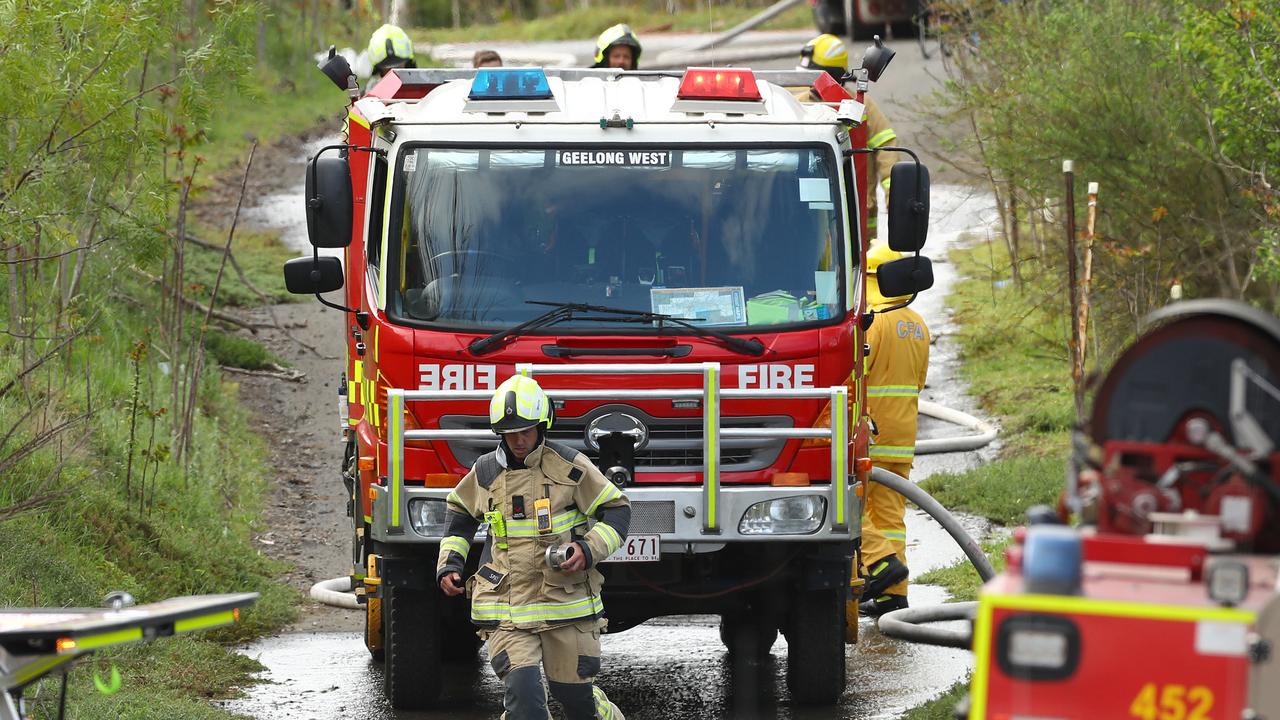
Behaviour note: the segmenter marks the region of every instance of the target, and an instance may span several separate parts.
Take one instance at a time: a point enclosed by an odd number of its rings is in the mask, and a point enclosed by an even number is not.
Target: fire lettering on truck
[[[496,365],[450,364],[441,365],[440,364],[419,364],[419,390],[490,390],[495,389]]]
[[[742,389],[786,389],[813,388],[814,364],[797,364],[793,366],[782,364],[750,364],[740,366],[738,370],[738,387]]]
[[[556,151],[557,166],[583,166],[587,167],[604,166],[647,167],[670,167],[670,151],[592,150],[563,151]]]

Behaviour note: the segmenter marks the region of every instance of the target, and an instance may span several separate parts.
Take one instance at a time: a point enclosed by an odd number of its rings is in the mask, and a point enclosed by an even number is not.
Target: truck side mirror
[[[903,161],[894,165],[891,172],[888,212],[888,245],[895,251],[910,253],[918,252],[925,244],[927,237],[929,210],[929,173],[927,167],[915,162]]]
[[[880,292],[883,296],[891,298],[912,296],[932,287],[934,283],[931,260],[924,256],[913,256],[899,259],[880,265],[876,272]]]
[[[876,82],[896,54],[894,50],[883,45],[880,35],[875,35],[874,40],[874,45],[867,48],[864,52],[861,68],[867,71],[867,81]]]
[[[323,157],[316,156],[310,160],[307,170],[305,188],[306,214],[309,239],[312,245],[318,248],[342,248],[351,244],[353,203],[350,170],[346,157]]]
[[[295,294],[317,294],[329,292],[342,288],[344,283],[343,268],[340,258],[331,256],[298,257],[286,262],[283,269],[286,287],[289,292]]]

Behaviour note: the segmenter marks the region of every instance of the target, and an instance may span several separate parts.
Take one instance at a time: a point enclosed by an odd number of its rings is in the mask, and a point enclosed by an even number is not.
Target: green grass
[[[953,720],[955,716],[954,710],[956,705],[968,692],[968,683],[963,681],[957,683],[936,698],[910,710],[903,716],[905,720]]]
[[[510,21],[489,25],[474,25],[458,29],[448,28],[421,28],[409,31],[416,41],[430,43],[452,43],[500,40],[533,42],[593,38],[606,28],[618,23],[627,23],[639,34],[642,45],[646,36],[660,32],[704,32],[725,30],[759,12],[764,8],[717,7],[709,14],[704,10],[683,12],[673,15],[636,6],[613,3],[587,8],[571,10],[526,21]],[[760,29],[791,29],[812,27],[811,9],[803,4],[773,19]]]
[[[243,308],[311,299],[307,296],[300,297],[286,292],[282,278],[282,268],[285,261],[297,256],[297,252],[286,247],[279,240],[279,233],[272,231],[249,230],[242,225],[237,228],[232,245],[232,254],[251,286],[244,283],[229,262],[224,268],[216,302],[220,308],[229,306]],[[199,229],[199,239],[213,247],[188,244],[186,252],[186,274],[192,298],[207,304],[223,257],[222,249],[226,241],[226,230]]]
[[[292,74],[259,69],[244,90],[223,104],[213,119],[206,133],[208,143],[199,147],[196,151],[205,161],[196,180],[207,182],[219,173],[230,173],[238,181],[253,140],[260,142],[259,152],[291,136],[322,126],[339,130],[347,99],[328,79],[308,62],[302,62]]]
[[[929,571],[912,580],[916,583],[941,586],[947,589],[951,596],[949,601],[960,602],[976,600],[980,589],[983,583],[976,570],[966,558],[951,565]],[[1005,566],[1004,550],[1011,540],[1001,539],[982,544],[983,549],[997,572],[1001,572]]]

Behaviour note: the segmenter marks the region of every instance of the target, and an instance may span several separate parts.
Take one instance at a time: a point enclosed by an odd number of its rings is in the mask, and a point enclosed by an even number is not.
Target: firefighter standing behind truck
[[[926,381],[930,340],[929,331],[921,316],[909,307],[887,310],[906,298],[886,298],[879,292],[877,267],[902,256],[882,243],[874,243],[867,253],[867,303],[876,313],[867,335],[870,352],[866,360],[867,407],[876,432],[869,454],[874,465],[906,478],[912,468],[917,427],[918,399]],[[877,617],[889,611],[907,607],[907,588],[905,500],[902,495],[878,483],[870,482],[865,493],[861,548],[866,578],[860,610],[861,615]]]
[[[630,71],[637,70],[642,47],[637,36],[627,24],[617,24],[603,31],[597,39],[593,68],[617,68]]]
[[[848,53],[843,41],[835,35],[825,34],[815,38],[805,45],[801,52],[800,69],[821,70],[831,75],[837,82],[841,82],[847,72]],[[876,184],[882,189],[887,207],[890,188],[890,173],[896,161],[895,152],[877,152],[872,153],[871,167],[868,172],[867,215],[868,232],[872,239],[876,238],[878,222]],[[897,139],[896,133],[874,100],[867,96],[864,100],[867,131],[867,148],[873,150],[892,143]]]
[[[603,576],[593,567],[620,547],[627,532],[631,513],[628,499],[581,452],[545,439],[554,418],[550,400],[533,378],[517,375],[500,384],[490,403],[490,426],[502,439],[497,449],[481,457],[448,497],[448,526],[438,556],[437,583],[447,596],[463,594],[462,576],[471,542],[482,521],[489,526],[478,572],[466,581],[465,589],[471,600],[471,618],[487,645],[492,668],[505,685],[504,716],[507,720],[547,720],[549,716],[540,665],[545,669],[550,688],[570,720],[623,720],[623,715],[592,682],[600,669],[600,633],[605,624],[601,596]],[[569,551],[557,569],[551,566],[547,550],[553,547]],[[588,531],[588,518],[597,520]]]

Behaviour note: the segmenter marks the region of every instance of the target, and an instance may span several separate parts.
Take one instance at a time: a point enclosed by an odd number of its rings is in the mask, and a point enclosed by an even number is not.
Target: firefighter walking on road
[[[443,593],[452,597],[466,592],[471,600],[471,619],[487,642],[491,666],[506,687],[503,717],[509,720],[549,720],[542,670],[569,720],[624,720],[621,712],[593,682],[601,663],[600,633],[605,624],[601,594],[603,577],[594,567],[620,547],[627,532],[631,513],[628,499],[581,452],[545,439],[554,417],[551,402],[535,380],[517,375],[500,384],[490,403],[490,424],[502,440],[496,450],[481,457],[448,497],[448,526],[440,549],[436,579]],[[473,538],[482,521],[488,525],[488,537],[476,573],[463,584],[462,577]]]
[[[866,369],[867,407],[876,432],[869,454],[874,465],[907,478],[912,468],[917,427],[918,399],[926,380],[930,340],[929,331],[921,316],[909,307],[884,311],[906,298],[886,298],[880,293],[877,275],[879,266],[902,256],[884,244],[875,242],[867,252],[867,303],[876,313],[866,337],[870,348]],[[866,578],[860,610],[861,615],[877,617],[889,611],[907,607],[907,589],[905,497],[879,483],[871,482],[866,489],[861,546]]]
[[[882,189],[887,207],[890,188],[890,174],[893,166],[897,160],[894,152],[879,152],[877,148],[893,144],[897,136],[888,119],[873,100],[869,96],[865,98],[865,122],[867,126],[867,148],[873,150],[871,166],[868,173],[867,218],[868,233],[873,240],[876,236],[878,223],[876,185]],[[841,82],[847,72],[848,62],[848,53],[843,40],[835,35],[825,34],[815,38],[805,45],[801,52],[800,69],[821,70],[831,75],[837,82]]]

